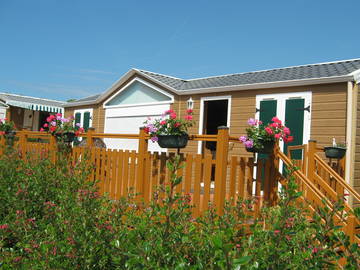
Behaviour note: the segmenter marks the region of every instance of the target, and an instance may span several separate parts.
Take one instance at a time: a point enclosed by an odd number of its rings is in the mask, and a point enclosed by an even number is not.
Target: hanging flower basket
[[[346,150],[346,148],[342,147],[324,147],[324,151],[327,158],[332,158],[341,159],[345,156]]]
[[[189,138],[187,134],[183,134],[185,135],[158,135],[158,143],[160,147],[165,148],[185,148],[187,144]]]
[[[260,141],[262,140],[258,141],[261,143],[263,147],[262,148],[258,147],[256,147],[246,148],[247,152],[258,153],[266,154],[270,154],[274,151],[273,150],[275,143],[274,141]]]

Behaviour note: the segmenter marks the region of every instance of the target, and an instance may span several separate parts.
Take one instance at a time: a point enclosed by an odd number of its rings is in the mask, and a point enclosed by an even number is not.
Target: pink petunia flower
[[[240,136],[239,139],[240,142],[245,143],[243,142],[247,141],[247,137],[245,136]]]
[[[269,127],[266,127],[265,130],[269,135],[272,135],[273,134],[273,130]]]
[[[248,119],[248,124],[251,126],[256,126],[257,124],[257,120],[253,118],[249,118],[251,119]]]

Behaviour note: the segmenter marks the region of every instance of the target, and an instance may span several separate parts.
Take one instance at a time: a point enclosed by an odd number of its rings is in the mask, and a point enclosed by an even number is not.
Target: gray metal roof
[[[348,60],[333,62],[298,66],[259,71],[234,74],[186,80],[151,72],[142,70],[139,71],[157,81],[173,88],[179,91],[186,90],[209,88],[227,86],[247,85],[252,84],[277,82],[306,79],[316,79],[334,77],[348,75],[353,72],[360,69],[360,59],[355,59],[351,60]]]
[[[99,96],[101,96],[101,94],[98,94],[90,96],[84,98],[75,100],[67,103],[67,104],[71,104],[73,102],[77,102],[75,103],[80,102],[95,101],[96,101]]]

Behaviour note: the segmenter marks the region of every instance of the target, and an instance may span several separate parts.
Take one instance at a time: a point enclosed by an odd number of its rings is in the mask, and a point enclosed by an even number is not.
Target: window
[[[76,124],[80,123],[80,127],[84,128],[86,132],[88,129],[88,128],[92,127],[92,121],[93,109],[82,109],[80,110],[76,110],[74,111],[75,119],[75,124]]]

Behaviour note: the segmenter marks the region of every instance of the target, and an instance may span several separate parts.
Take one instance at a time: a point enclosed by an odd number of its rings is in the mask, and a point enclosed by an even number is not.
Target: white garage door
[[[150,84],[139,79],[135,79],[105,102],[105,133],[132,134],[139,134],[140,127],[144,126],[144,122],[149,118],[160,118],[163,113],[170,108],[170,105],[173,101],[173,97],[167,93]],[[138,149],[138,139],[105,139],[106,147],[113,149],[136,150]],[[156,142],[154,143],[149,140],[149,151],[166,151],[167,149],[160,148]]]

